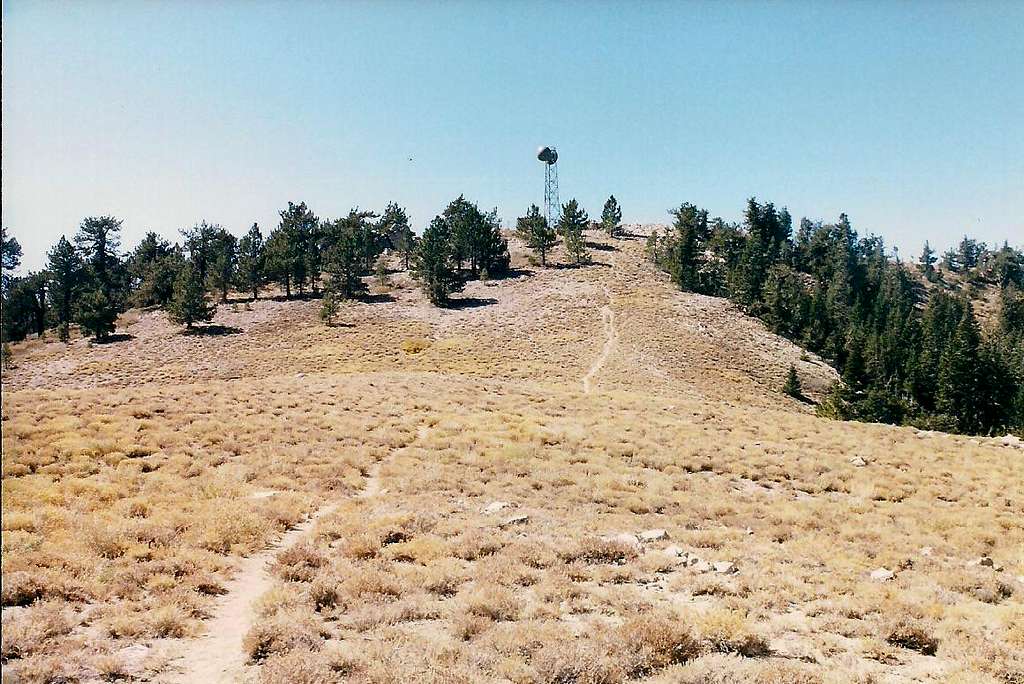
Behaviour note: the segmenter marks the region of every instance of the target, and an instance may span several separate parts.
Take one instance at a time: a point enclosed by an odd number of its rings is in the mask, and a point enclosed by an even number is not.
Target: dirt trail
[[[304,522],[291,529],[274,544],[263,551],[242,560],[238,573],[226,586],[227,592],[220,600],[211,619],[205,622],[206,634],[186,644],[180,659],[183,669],[164,680],[170,684],[224,684],[246,681],[247,670],[246,659],[242,644],[243,638],[253,625],[255,617],[255,602],[273,586],[275,580],[270,572],[270,566],[279,552],[296,544],[313,529],[317,521],[337,508],[337,504],[330,504],[320,508]],[[372,498],[382,493],[379,476],[380,462],[371,467],[363,488],[357,496],[361,498]]]
[[[615,315],[610,305],[611,295],[609,288],[604,285],[604,290],[609,302],[600,309],[606,335],[606,339],[601,352],[592,364],[582,379],[583,391],[588,395],[591,391],[592,387],[591,383],[594,376],[602,369],[618,340],[618,333],[615,323]]]

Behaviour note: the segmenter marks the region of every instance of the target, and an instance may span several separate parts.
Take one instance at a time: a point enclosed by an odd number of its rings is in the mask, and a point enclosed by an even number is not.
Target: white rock
[[[851,458],[849,462],[856,467],[862,467],[867,465],[867,461],[865,461],[861,456],[857,456],[852,459]]]
[[[638,536],[644,542],[651,542],[668,539],[670,537],[665,529],[652,529],[641,532]]]
[[[676,545],[671,545],[662,550],[667,555],[681,557],[687,555],[684,549]]]
[[[881,567],[870,573],[871,579],[877,581],[888,581],[895,578],[895,573],[887,568]]]
[[[501,527],[507,527],[511,526],[524,524],[529,521],[529,516],[525,514],[519,514],[511,517],[504,521],[501,525]]]
[[[1001,439],[1001,442],[1004,446],[1020,448],[1024,448],[1024,442],[1017,436],[1008,434]]]
[[[739,571],[734,562],[724,561],[720,561],[713,564],[714,571],[719,574],[733,574]]]
[[[145,670],[144,663],[150,653],[150,647],[142,644],[136,644],[119,650],[117,653],[122,666],[128,674],[135,675],[141,674]]]
[[[616,535],[602,537],[602,540],[610,542],[616,542],[639,547],[640,543],[636,535],[631,533],[621,533]]]
[[[920,555],[925,556],[931,556],[934,550],[932,546],[925,546],[920,549]]]
[[[482,509],[483,514],[493,514],[507,508],[511,505],[507,502],[503,501],[494,501]]]
[[[694,559],[695,562],[690,563],[689,566],[695,571],[700,573],[704,573],[709,571],[713,569],[713,566],[707,561],[698,559]]]

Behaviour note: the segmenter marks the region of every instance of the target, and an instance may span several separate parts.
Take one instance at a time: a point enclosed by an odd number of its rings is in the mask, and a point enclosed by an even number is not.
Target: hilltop
[[[904,427],[825,420],[813,411],[838,376],[827,363],[776,334],[724,298],[681,292],[644,257],[644,228],[617,239],[587,233],[594,264],[575,268],[556,249],[549,269],[534,265],[514,237],[510,277],[469,283],[450,309],[438,309],[398,270],[364,302],[343,304],[333,327],[319,322],[317,301],[242,300],[220,307],[207,334],[184,334],[159,310],[131,310],[110,343],[28,341],[14,346],[15,367],[3,374],[3,645],[4,681],[95,680],[319,682],[458,681],[571,682],[1018,681],[1024,674],[1023,452],[1015,440],[956,436]],[[792,365],[810,402],[796,401],[780,391]]]

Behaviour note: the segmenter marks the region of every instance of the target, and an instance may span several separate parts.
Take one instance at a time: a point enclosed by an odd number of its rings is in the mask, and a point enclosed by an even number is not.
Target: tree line
[[[59,340],[69,340],[71,325],[78,325],[84,333],[102,341],[113,332],[117,316],[129,307],[158,307],[166,309],[171,319],[188,327],[213,319],[217,301],[226,302],[232,290],[249,294],[255,300],[270,284],[278,284],[285,297],[319,295],[323,289],[334,296],[355,297],[366,291],[359,278],[368,273],[385,250],[392,250],[408,265],[417,242],[405,210],[393,202],[380,214],[354,209],[341,219],[321,220],[303,203],[291,203],[281,212],[279,225],[266,236],[255,223],[240,239],[219,225],[202,222],[181,231],[181,240],[173,243],[149,231],[133,251],[120,252],[122,220],[109,216],[85,218],[70,241],[64,235],[48,253],[46,267],[18,278],[10,274],[20,263],[21,249],[16,239],[3,233],[2,331],[4,342],[23,339],[30,333],[41,335],[55,327]]]
[[[672,226],[647,238],[646,254],[681,290],[728,297],[749,313],[762,319],[770,329],[831,361],[842,375],[818,411],[835,418],[911,425],[960,433],[989,434],[1024,427],[1024,254],[1006,244],[995,249],[967,237],[939,260],[927,242],[916,264],[887,257],[883,239],[875,235],[859,236],[844,213],[832,225],[802,219],[794,234],[791,215],[783,208],[749,199],[742,225],[726,222],[688,202],[670,211]],[[983,328],[977,318],[971,296],[979,287],[998,288],[998,316]],[[799,386],[789,377],[786,392],[799,395]]]
[[[369,291],[364,277],[375,272],[383,283],[387,276],[386,252],[390,252],[417,279],[430,301],[439,306],[449,305],[451,295],[461,290],[467,280],[502,276],[508,271],[510,258],[496,210],[484,211],[461,195],[432,220],[420,238],[413,232],[407,210],[392,202],[380,214],[356,208],[338,219],[321,219],[304,203],[291,203],[279,213],[280,223],[266,236],[256,223],[240,238],[220,226],[203,221],[180,231],[180,240],[173,243],[151,231],[128,253],[121,253],[121,220],[111,216],[87,217],[70,240],[64,235],[48,253],[46,267],[17,278],[11,274],[20,264],[21,249],[16,239],[3,232],[2,333],[4,343],[55,329],[58,339],[68,341],[73,325],[102,342],[113,333],[118,315],[130,307],[157,307],[165,309],[172,321],[189,327],[212,320],[218,303],[227,302],[231,291],[244,293],[255,300],[269,285],[276,285],[287,299],[309,295],[323,297],[321,316],[330,323],[338,311],[338,301],[364,297]],[[518,222],[519,230],[546,266],[546,256],[562,236],[572,259],[580,265],[588,259],[583,233],[589,217],[574,200],[565,205],[558,225],[550,228],[535,205]],[[614,224],[622,217],[612,197]]]

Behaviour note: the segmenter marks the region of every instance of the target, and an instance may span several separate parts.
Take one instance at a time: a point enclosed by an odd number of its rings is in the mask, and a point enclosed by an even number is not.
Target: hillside
[[[454,309],[438,310],[400,273],[368,302],[344,305],[335,328],[319,323],[317,301],[243,300],[220,308],[211,334],[184,335],[159,311],[138,312],[109,344],[30,342],[18,345],[3,386],[3,681],[99,680],[320,682],[461,681],[568,682],[1020,681],[1024,676],[1024,528],[1024,453],[1013,440],[958,437],[891,426],[827,421],[779,391],[792,363],[810,399],[820,399],[836,373],[722,299],[678,292],[643,256],[642,235],[614,240],[590,234],[594,264],[583,268],[533,266],[513,241],[513,278],[469,284]]]

